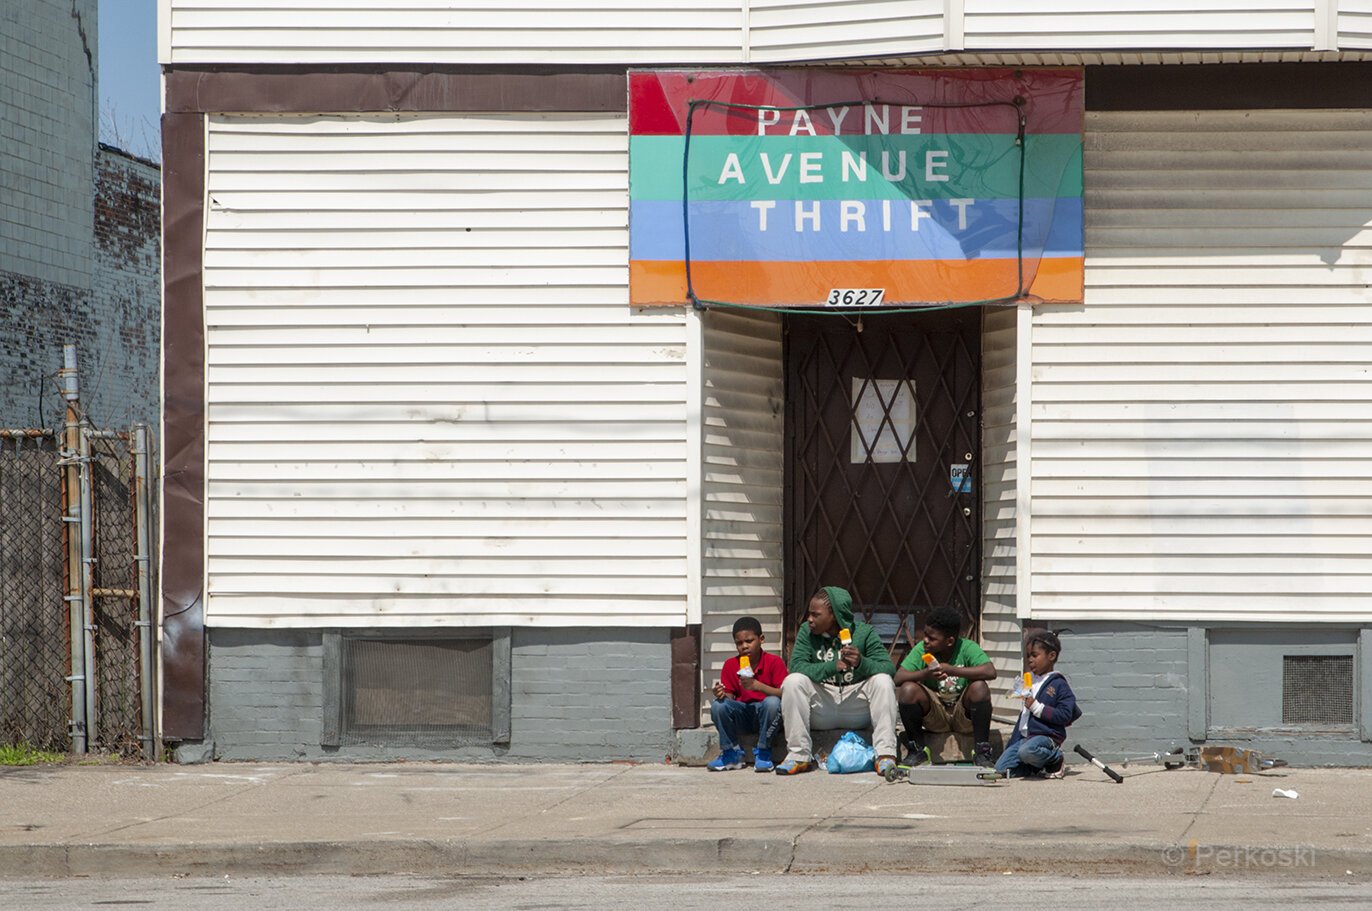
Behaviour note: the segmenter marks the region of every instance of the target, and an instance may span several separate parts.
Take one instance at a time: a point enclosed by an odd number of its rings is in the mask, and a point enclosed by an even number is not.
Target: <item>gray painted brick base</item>
[[[320,747],[324,694],[322,634],[318,631],[260,631],[215,629],[210,631],[208,736],[204,745],[184,744],[177,756],[185,761],[211,757],[242,760],[343,760],[436,759],[474,761],[661,761],[668,755],[702,759],[714,745],[710,728],[677,734],[671,728],[669,639],[666,630],[513,630],[511,648],[511,735],[509,745],[485,745],[441,750],[374,746]],[[1259,675],[1242,686],[1271,685],[1260,675],[1270,669],[1280,685],[1280,662],[1271,660],[1273,650],[1301,636],[1272,625],[1251,627],[1260,633],[1251,654],[1235,650],[1232,635],[1178,626],[1075,621],[1059,629],[1064,651],[1058,668],[1069,676],[1086,714],[1070,729],[1070,740],[1108,758],[1151,753],[1174,744],[1222,743],[1257,748],[1298,765],[1372,766],[1372,744],[1363,739],[1372,707],[1367,691],[1372,680],[1372,637],[1366,629],[1355,637],[1358,644],[1360,729],[1343,732],[1216,728],[1238,696],[1227,689],[1235,661]],[[1225,661],[1224,668],[1210,668],[1210,661]],[[1209,648],[1210,637],[1224,648]],[[1211,678],[1221,690],[1209,692]]]
[[[1220,727],[1226,707],[1252,696],[1232,689],[1240,685],[1231,671],[1235,664],[1253,671],[1244,678],[1242,687],[1281,687],[1281,646],[1301,639],[1301,631],[1310,627],[1284,627],[1268,624],[1246,626],[1253,643],[1249,650],[1208,648],[1211,636],[1220,641],[1230,638],[1231,627],[1217,632],[1204,629],[1131,623],[1071,621],[1058,630],[1064,648],[1057,668],[1069,677],[1085,715],[1069,729],[1069,744],[1080,744],[1105,758],[1145,755],[1175,745],[1226,744],[1258,749],[1297,765],[1372,766],[1372,744],[1361,739],[1359,729],[1337,733],[1267,729],[1238,730]],[[1363,681],[1368,677],[1372,654],[1360,655]],[[1365,698],[1360,709],[1365,720],[1372,709]],[[1211,668],[1211,661],[1225,661],[1224,668]],[[1222,691],[1210,691],[1212,678]]]
[[[1059,632],[1063,648],[1057,668],[1069,678],[1084,714],[1069,730],[1069,743],[1082,744],[1095,753],[1148,753],[1167,748],[1169,744],[1187,745],[1188,705],[1188,635],[1186,627],[1167,629],[1147,628],[1130,624],[1072,622]]]
[[[511,648],[511,735],[509,745],[485,745],[446,749],[368,746],[321,747],[324,689],[323,632],[212,629],[209,636],[207,744],[184,746],[178,756],[190,761],[208,752],[215,758],[235,760],[326,760],[355,761],[408,759],[548,761],[663,760],[674,747],[670,695],[670,650],[667,630],[513,629]]]

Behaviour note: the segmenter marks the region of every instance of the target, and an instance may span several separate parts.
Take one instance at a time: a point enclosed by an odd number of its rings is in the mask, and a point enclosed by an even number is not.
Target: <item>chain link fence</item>
[[[79,597],[67,560],[68,535],[80,535],[78,521],[64,522],[66,467],[57,436],[49,431],[0,431],[0,745],[25,744],[36,749],[64,751],[72,747],[72,674],[72,654],[70,597]],[[151,686],[151,673],[145,673],[140,610],[138,511],[136,497],[150,490],[150,478],[138,485],[131,434],[87,431],[92,540],[90,615],[94,645],[94,706],[89,708],[86,749],[135,756],[147,751],[144,688]]]
[[[70,638],[65,597],[66,578],[63,524],[63,471],[55,435],[15,433],[0,435],[0,744],[25,743],[37,749],[61,751],[69,748],[69,710]]]
[[[113,439],[107,435],[92,441],[90,466],[93,496],[95,557],[92,594],[96,651],[96,722],[90,734],[90,748],[135,756],[140,751],[141,717],[139,612],[137,570],[137,540],[134,510],[134,463],[126,434]]]

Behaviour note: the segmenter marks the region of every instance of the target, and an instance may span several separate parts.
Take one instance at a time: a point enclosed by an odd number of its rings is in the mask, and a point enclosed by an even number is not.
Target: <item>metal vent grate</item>
[[[1282,723],[1290,725],[1352,725],[1354,720],[1354,684],[1353,657],[1348,655],[1318,656],[1289,656],[1283,656]]]
[[[492,739],[492,680],[493,646],[492,639],[380,638],[344,638],[342,660],[342,710],[340,742],[346,745],[364,744],[418,745]]]

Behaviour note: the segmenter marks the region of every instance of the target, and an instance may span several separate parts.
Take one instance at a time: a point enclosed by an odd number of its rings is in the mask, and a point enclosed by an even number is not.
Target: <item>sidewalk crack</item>
[[[798,850],[799,841],[821,824],[843,813],[847,807],[860,800],[867,799],[870,794],[884,786],[883,783],[870,787],[859,794],[852,795],[851,799],[838,806],[834,811],[819,818],[792,837],[790,854],[782,872],[787,873],[791,872]]]
[[[1201,804],[1194,813],[1190,822],[1178,837],[1177,843],[1181,844],[1185,842],[1187,836],[1203,814],[1217,790],[1221,780],[1221,776],[1216,775],[1213,780],[1209,791],[1205,796]]]

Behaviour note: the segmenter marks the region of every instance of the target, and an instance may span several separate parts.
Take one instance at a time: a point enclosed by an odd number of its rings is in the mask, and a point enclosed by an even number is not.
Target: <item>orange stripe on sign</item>
[[[903,300],[967,302],[1003,298],[1016,292],[1018,276],[1014,259],[984,259],[967,261],[915,260],[845,262],[841,261],[787,262],[693,262],[692,277],[696,294],[701,299],[760,306],[814,306],[823,304],[832,288],[884,288],[891,304]],[[684,264],[676,261],[634,261],[630,263],[630,296],[632,306],[679,305],[687,302]],[[1082,257],[1042,258],[1035,273],[1030,262],[1024,265],[1030,281],[1029,296],[1047,302],[1082,302],[1084,283],[1084,261]]]

